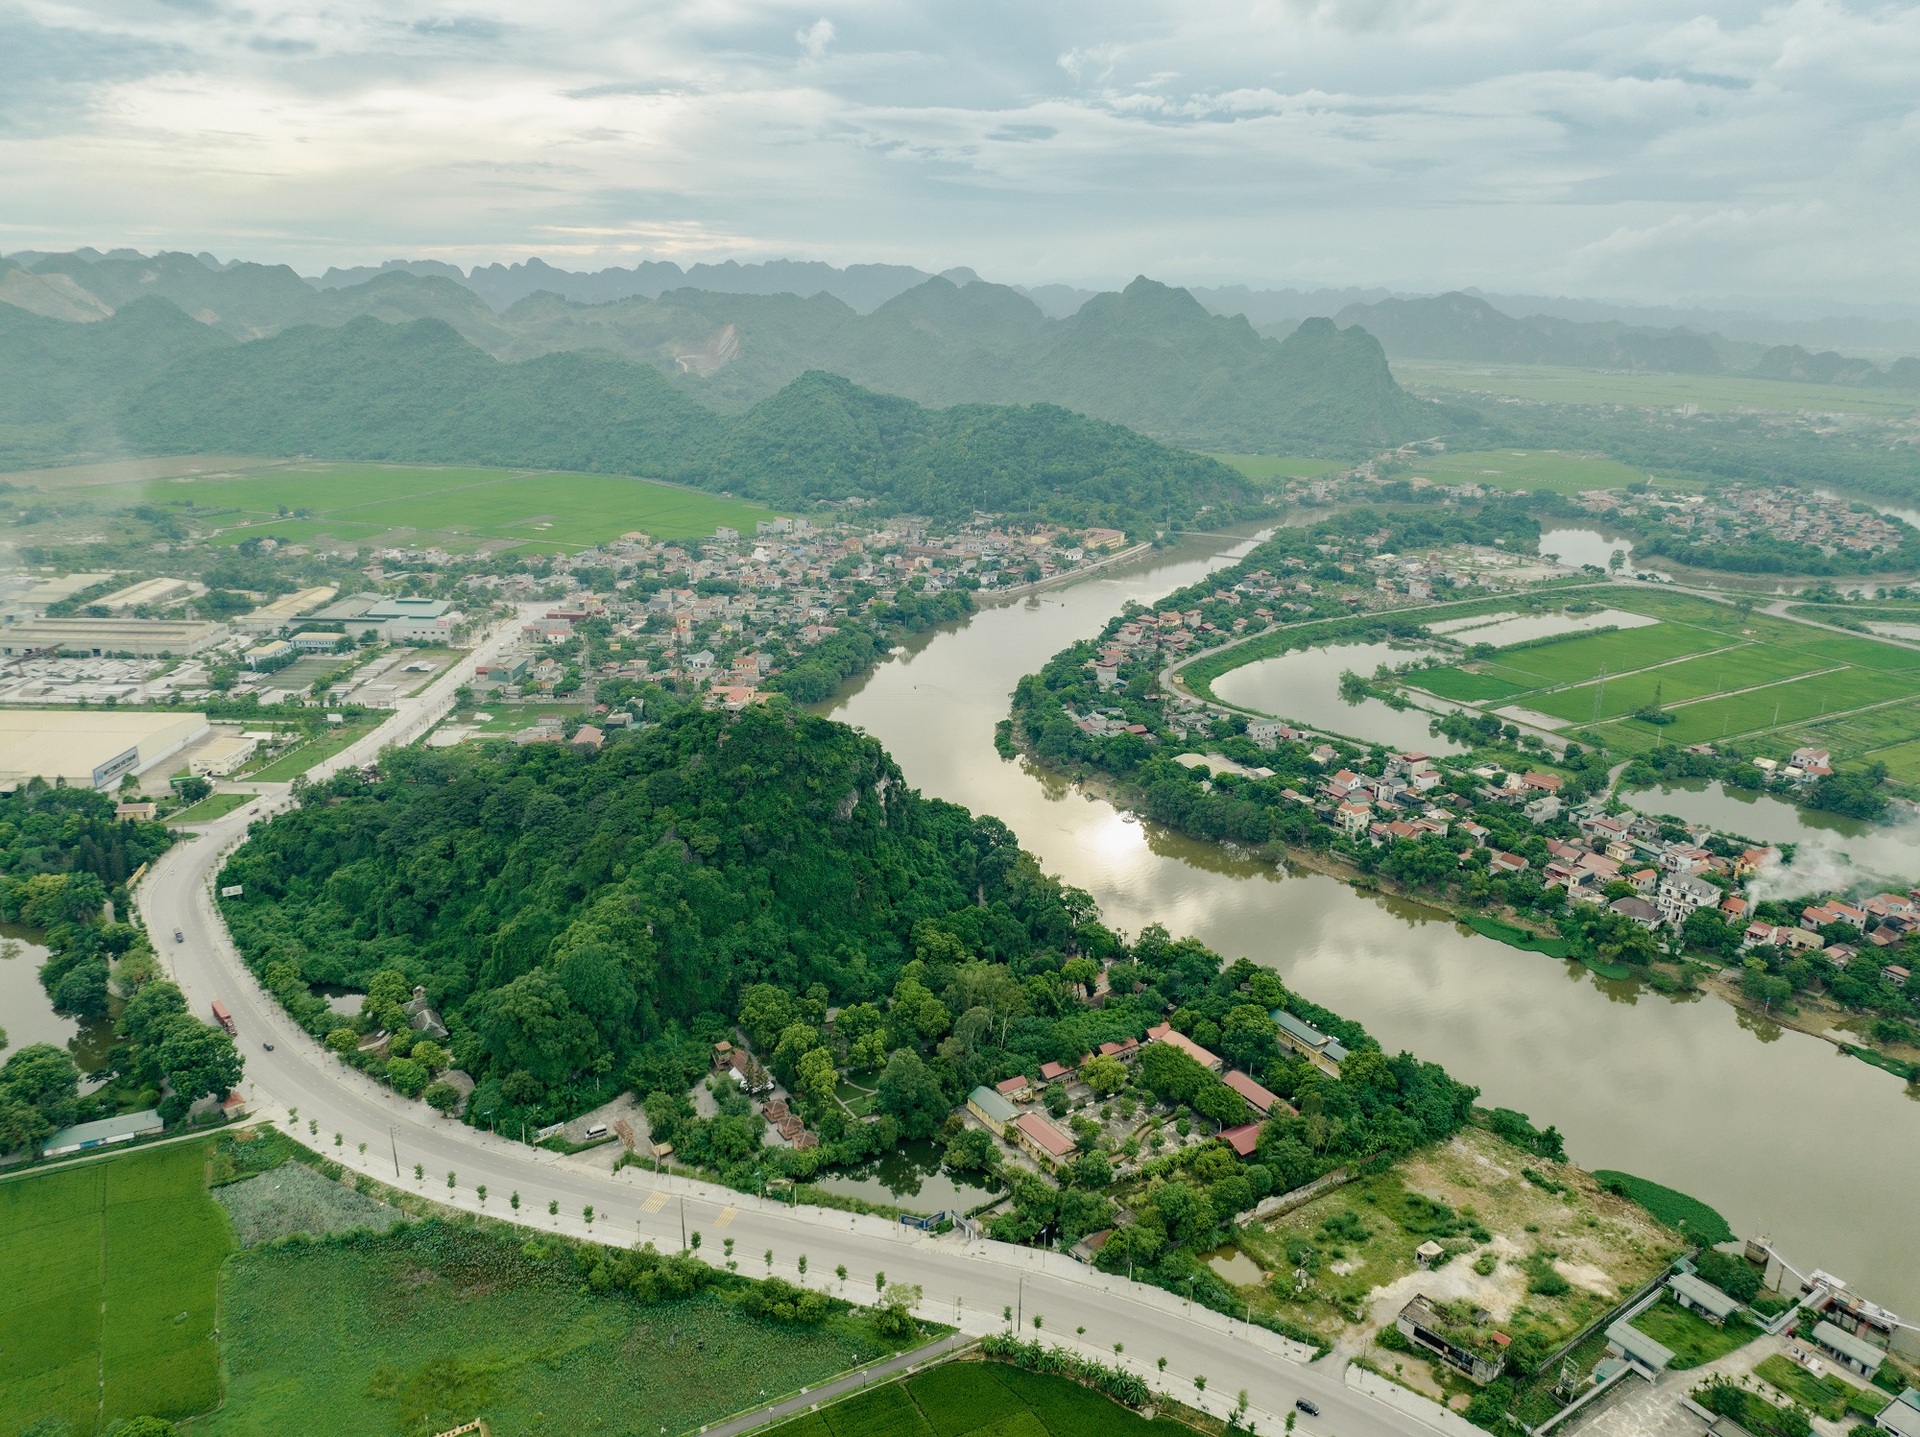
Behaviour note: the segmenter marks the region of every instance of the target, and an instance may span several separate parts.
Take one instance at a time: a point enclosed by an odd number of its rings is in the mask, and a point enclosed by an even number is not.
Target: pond
[[[36,930],[14,924],[0,924],[0,1029],[5,1031],[7,1046],[0,1059],[30,1044],[47,1043],[71,1051],[83,1075],[98,1072],[104,1067],[113,1042],[111,1019],[85,1024],[55,1011],[40,981],[39,969],[49,955]]]
[[[1256,661],[1231,671],[1212,682],[1213,692],[1224,702],[1302,724],[1401,749],[1431,752],[1462,751],[1461,746],[1430,732],[1431,714],[1416,707],[1398,711],[1379,699],[1344,700],[1339,693],[1340,674],[1348,669],[1370,678],[1380,664],[1396,665],[1422,656],[1427,650],[1381,642],[1314,647]]]
[[[1585,527],[1567,527],[1544,530],[1538,545],[1541,556],[1555,555],[1563,565],[1577,566],[1590,564],[1609,569],[1612,555],[1617,552],[1624,554],[1623,565],[1630,568],[1634,544],[1623,536],[1609,535],[1600,529]]]
[[[1243,1287],[1257,1285],[1263,1282],[1265,1275],[1263,1269],[1237,1248],[1229,1246],[1213,1250],[1205,1255],[1209,1267],[1228,1284],[1235,1287]]]
[[[929,1215],[950,1209],[963,1212],[982,1204],[994,1190],[972,1175],[955,1175],[942,1167],[942,1149],[928,1140],[903,1144],[880,1158],[860,1166],[819,1175],[811,1183],[821,1189]]]
[[[1468,645],[1489,644],[1500,647],[1547,637],[1584,632],[1601,628],[1629,629],[1650,626],[1659,622],[1655,617],[1610,608],[1583,614],[1560,612],[1524,615],[1511,613],[1477,616],[1429,625],[1431,630]]]
[[[1798,807],[1773,795],[1730,787],[1717,780],[1692,779],[1621,795],[1623,800],[1644,813],[1673,815],[1685,822],[1707,824],[1725,832],[1767,843],[1798,845],[1794,861],[1776,884],[1797,894],[1819,885],[1844,890],[1871,879],[1904,885],[1920,881],[1920,828],[1912,824],[1882,825]],[[1797,884],[1787,874],[1804,875]]]

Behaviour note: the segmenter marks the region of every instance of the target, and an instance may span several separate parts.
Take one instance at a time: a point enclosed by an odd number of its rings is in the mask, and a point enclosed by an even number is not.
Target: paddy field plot
[[[458,550],[507,547],[538,552],[588,547],[636,530],[662,540],[706,537],[722,524],[751,535],[756,522],[776,516],[762,506],[648,479],[614,475],[482,468],[311,462],[261,464],[87,485],[82,492],[96,508],[149,504],[169,509],[222,545],[269,537],[284,543],[435,544]]]
[[[214,1333],[216,1278],[233,1239],[227,1221],[206,1190],[207,1144],[190,1142],[0,1180],[0,1273],[6,1274],[6,1299],[0,1302],[0,1437],[10,1437],[42,1417],[62,1418],[78,1434],[92,1433],[114,1421],[147,1413],[177,1419],[212,1406],[220,1397]]]
[[[1751,745],[1776,757],[1807,741],[1829,747],[1841,763],[1870,761],[1886,753],[1890,768],[1920,770],[1920,650],[1811,628],[1686,595],[1624,590],[1612,602],[1658,621],[1650,626],[1505,648],[1488,657],[1413,674],[1408,683],[1437,697],[1495,710],[1512,705],[1559,720],[1570,730],[1584,725],[1610,747],[1637,753],[1661,743],[1700,743],[1751,735]],[[1669,717],[1664,724],[1639,716],[1656,709]]]
[[[1101,1395],[1060,1377],[1033,1373],[992,1362],[956,1362],[940,1365],[913,1377],[878,1387],[773,1429],[770,1437],[1013,1437],[1107,1437],[1111,1434],[1138,1434],[1142,1437],[1181,1437],[1194,1429],[1165,1416],[1149,1421]]]
[[[1692,403],[1707,411],[1833,412],[1888,417],[1911,413],[1920,406],[1920,395],[1900,390],[1869,389],[1767,380],[1735,375],[1714,376],[1618,373],[1551,366],[1508,365],[1466,361],[1394,360],[1390,368],[1402,384],[1419,392],[1456,391],[1566,404],[1622,404],[1640,407],[1677,407]]]
[[[1602,456],[1551,450],[1493,450],[1423,456],[1414,461],[1407,474],[1425,477],[1437,484],[1475,483],[1487,487],[1509,490],[1548,491],[1570,495],[1585,490],[1622,487],[1648,479],[1647,472]]]

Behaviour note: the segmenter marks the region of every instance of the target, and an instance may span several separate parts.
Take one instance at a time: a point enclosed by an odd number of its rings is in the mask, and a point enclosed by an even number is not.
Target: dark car
[[[1311,1401],[1303,1398],[1296,1400],[1295,1407],[1301,1412],[1309,1416],[1320,1417],[1320,1409]]]
[[[263,1045],[263,1049],[268,1052],[274,1051],[274,1044],[270,1042],[265,1042]]]
[[[176,928],[173,935],[176,942],[184,942],[184,935],[182,929]]]

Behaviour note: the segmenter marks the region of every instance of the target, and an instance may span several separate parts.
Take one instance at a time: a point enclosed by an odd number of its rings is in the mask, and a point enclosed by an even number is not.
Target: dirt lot
[[[1548,1349],[1640,1287],[1684,1248],[1642,1209],[1599,1188],[1589,1174],[1538,1158],[1480,1130],[1470,1129],[1382,1174],[1362,1179],[1243,1235],[1240,1247],[1272,1280],[1246,1290],[1251,1300],[1316,1330],[1348,1352],[1361,1353],[1411,1296],[1422,1293],[1442,1299],[1469,1299],[1512,1337],[1529,1336]],[[1414,1250],[1429,1240],[1439,1242],[1448,1254],[1429,1271],[1419,1267]]]

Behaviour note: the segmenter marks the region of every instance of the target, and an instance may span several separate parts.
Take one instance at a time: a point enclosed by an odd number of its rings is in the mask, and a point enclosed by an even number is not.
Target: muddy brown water
[[[1214,538],[1146,557],[1136,565],[983,612],[921,639],[833,703],[828,711],[882,740],[920,790],[1003,818],[1052,873],[1094,895],[1110,922],[1133,934],[1152,921],[1273,968],[1303,994],[1365,1024],[1390,1050],[1407,1049],[1480,1087],[1484,1104],[1511,1106],[1562,1129],[1572,1158],[1588,1168],[1617,1168],[1677,1187],[1717,1207],[1740,1234],[1769,1233],[1796,1267],[1837,1272],[1878,1302],[1920,1319],[1920,1244],[1913,1236],[1920,1184],[1920,1104],[1898,1080],[1806,1035],[1753,1026],[1722,1001],[1670,998],[1482,938],[1415,904],[1358,893],[1327,876],[1297,876],[1138,821],[1080,788],[997,755],[992,739],[1015,682],[1075,639],[1092,636],[1129,598],[1147,603],[1225,563],[1248,545]]]

